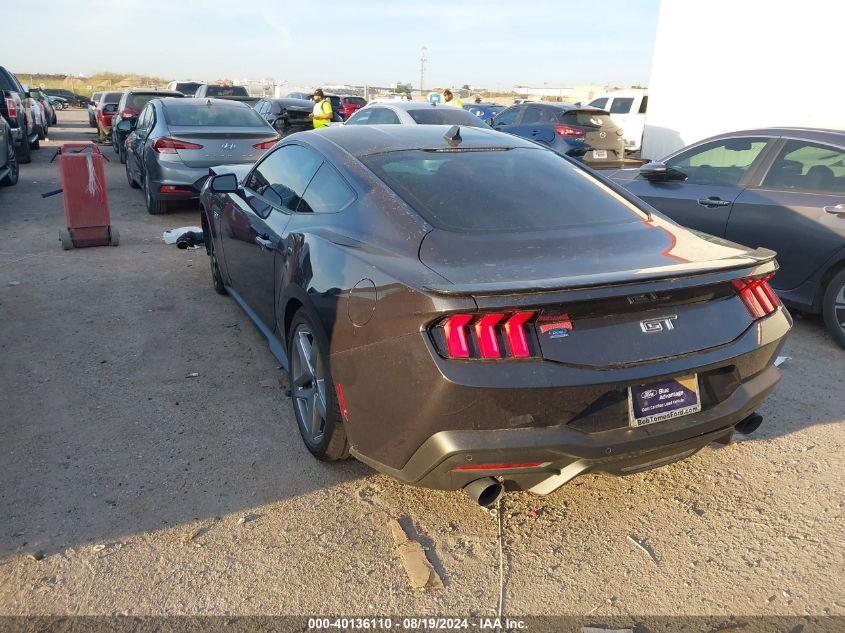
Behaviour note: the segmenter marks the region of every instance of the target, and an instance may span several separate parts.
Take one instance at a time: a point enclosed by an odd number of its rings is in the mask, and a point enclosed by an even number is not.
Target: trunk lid
[[[714,238],[705,239],[656,215],[651,220],[557,231],[475,235],[433,230],[426,235],[420,249],[421,262],[454,284],[431,290],[451,294],[471,294],[482,311],[507,312],[526,309],[536,312],[532,322],[543,359],[589,367],[613,367],[686,354],[726,344],[740,336],[754,321],[730,282],[765,263],[774,271],[771,251],[754,251]]]
[[[256,127],[222,127],[200,126],[169,127],[169,136],[175,140],[201,145],[202,149],[177,149],[177,155],[188,167],[209,167],[222,164],[254,162],[263,155],[265,151],[252,147],[256,144],[272,140],[278,136],[270,128]]]

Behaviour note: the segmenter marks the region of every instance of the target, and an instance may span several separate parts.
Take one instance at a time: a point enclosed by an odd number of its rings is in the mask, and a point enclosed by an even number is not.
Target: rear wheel
[[[331,461],[348,458],[349,447],[339,408],[337,395],[330,372],[327,354],[328,342],[317,321],[302,307],[293,317],[288,337],[289,380],[294,411],[302,438],[309,451],[320,460]]]
[[[845,270],[842,270],[830,280],[826,288],[823,300],[822,310],[824,321],[829,332],[839,345],[845,348]]]
[[[144,182],[144,192],[148,214],[158,215],[167,213],[167,203],[164,201],[156,200],[151,191],[148,177],[145,177]]]
[[[37,130],[38,140],[44,140],[46,139],[47,131],[46,127],[47,128],[46,124],[44,125],[38,126]]]
[[[125,168],[126,175],[128,183],[131,188],[138,189],[139,187],[138,183],[135,180],[131,174],[130,167],[128,161],[124,160]]]
[[[20,145],[17,150],[18,163],[22,164],[26,164],[31,162],[31,148],[27,138],[25,138]]]
[[[15,149],[14,142],[11,137],[11,135],[7,135],[7,150],[8,172],[6,176],[0,182],[0,186],[12,186],[18,183],[19,176],[19,166]]]
[[[208,244],[212,279],[214,289],[218,294],[223,295],[228,294],[223,281],[216,253],[213,240],[209,232],[207,230],[206,233],[205,238]]]

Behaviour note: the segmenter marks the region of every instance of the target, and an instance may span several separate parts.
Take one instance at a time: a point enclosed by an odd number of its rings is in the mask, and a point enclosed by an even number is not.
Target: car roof
[[[716,135],[695,143],[696,146],[702,143],[725,138],[740,136],[765,136],[778,137],[782,136],[791,137],[796,137],[812,141],[831,143],[841,145],[845,145],[845,130],[841,130],[818,128],[790,127],[771,127],[728,132]]]
[[[130,89],[125,92],[128,94],[148,94],[166,96],[182,96],[181,92],[173,90],[140,89]]]
[[[420,149],[441,150],[456,149],[487,149],[538,148],[537,144],[519,137],[494,131],[490,129],[465,126],[435,125],[388,125],[349,126],[334,125],[317,130],[298,133],[296,137],[312,140],[317,146],[323,138],[356,157],[385,152]],[[445,138],[446,132],[455,127],[460,127],[461,142],[458,146]]]

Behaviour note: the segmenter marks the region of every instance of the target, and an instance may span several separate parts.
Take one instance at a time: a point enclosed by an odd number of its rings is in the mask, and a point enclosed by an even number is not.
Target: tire
[[[74,248],[74,245],[70,234],[68,228],[64,228],[59,230],[59,239],[63,250],[70,250]]]
[[[115,153],[119,155],[120,154],[120,150],[118,144],[117,136],[113,131],[111,141],[112,148]]]
[[[211,267],[212,281],[215,292],[220,295],[226,295],[228,294],[223,281],[213,241],[209,233],[208,237],[210,264]]]
[[[822,306],[822,312],[825,324],[829,333],[840,346],[845,348],[845,270],[841,270],[829,282],[825,290]]]
[[[9,134],[7,147],[8,163],[9,172],[0,182],[0,186],[12,186],[16,185],[19,179],[19,166],[17,156],[15,149],[14,142]]]
[[[136,189],[140,188],[138,184],[131,175],[128,161],[124,160],[125,168],[126,175],[128,183],[131,188]]]
[[[29,143],[27,139],[25,139],[18,148],[17,150],[18,164],[26,164],[31,162],[31,148]]]
[[[293,407],[299,430],[306,447],[318,460],[329,461],[345,459],[349,456],[349,447],[338,403],[338,399],[331,375],[327,355],[328,341],[322,329],[305,309],[301,308],[294,316],[288,334],[289,382]]]
[[[39,141],[41,140],[45,140],[47,135],[47,132],[46,125],[42,125],[37,127],[37,137]]]
[[[118,154],[119,160],[121,164],[125,164],[126,162],[126,156],[125,145],[121,145],[119,149]]]
[[[148,178],[145,177],[143,189],[144,191],[146,205],[148,213],[152,215],[159,215],[167,213],[167,202],[156,200],[149,189],[149,183]]]
[[[111,226],[109,229],[109,246],[116,247],[119,245],[119,231],[115,227]]]

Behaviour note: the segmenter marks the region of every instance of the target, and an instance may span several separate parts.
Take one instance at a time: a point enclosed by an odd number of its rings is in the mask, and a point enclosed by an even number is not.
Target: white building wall
[[[794,126],[845,129],[845,0],[662,0],[649,90],[649,99],[642,153],[644,157],[656,159],[684,146],[718,133],[767,126]]]

